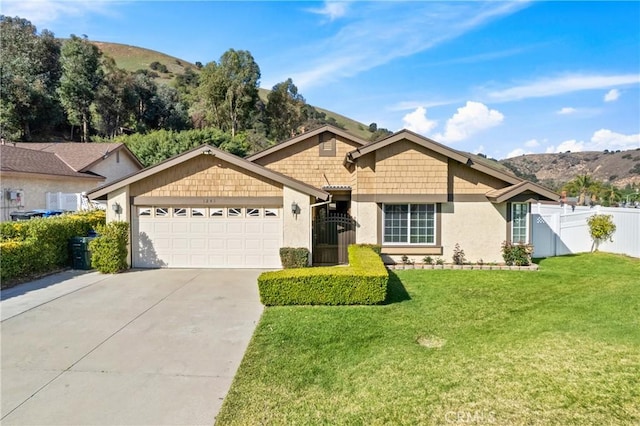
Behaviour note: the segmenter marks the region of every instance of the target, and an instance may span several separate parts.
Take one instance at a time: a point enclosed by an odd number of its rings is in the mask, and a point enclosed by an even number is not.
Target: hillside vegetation
[[[549,187],[556,188],[580,175],[587,175],[596,180],[608,183],[620,188],[630,185],[640,185],[640,148],[634,150],[620,151],[606,151],[572,152],[549,154],[530,154],[502,160],[500,162],[518,176],[538,182]]]
[[[199,74],[200,69],[196,65],[184,60],[159,52],[139,47],[115,43],[94,41],[93,43],[106,55],[114,59],[118,67],[130,72],[134,72],[141,69],[149,70],[152,63],[157,62],[167,67],[169,73],[162,73],[155,71],[159,76],[154,79],[159,83],[166,83],[174,81],[177,75],[183,75],[189,69]],[[314,106],[317,111],[325,114],[328,121],[333,121],[340,127],[352,134],[366,140],[370,139],[372,135],[367,125],[326,109]],[[259,93],[261,99],[265,102],[271,88],[260,88]]]
[[[157,82],[164,83],[174,81],[176,76],[184,74],[187,69],[198,71],[197,67],[187,61],[159,52],[139,47],[122,44],[105,42],[93,41],[92,43],[98,47],[104,55],[108,56],[114,59],[118,67],[127,71],[132,72],[142,69],[150,69],[151,64],[155,62],[165,65],[168,71],[166,73],[155,71],[160,76],[155,79]]]

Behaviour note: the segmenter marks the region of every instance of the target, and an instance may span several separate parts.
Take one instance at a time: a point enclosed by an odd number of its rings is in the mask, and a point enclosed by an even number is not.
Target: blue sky
[[[640,2],[507,2],[447,2],[425,1],[391,2],[275,2],[43,0],[2,0],[1,13],[28,19],[40,29],[49,29],[59,37],[85,34],[92,40],[122,43],[153,49],[194,63],[215,61],[229,48],[250,50],[262,70],[261,86],[268,88],[290,76],[308,102],[368,124],[374,122],[393,131],[406,127],[454,148],[498,158],[531,153],[640,148]]]

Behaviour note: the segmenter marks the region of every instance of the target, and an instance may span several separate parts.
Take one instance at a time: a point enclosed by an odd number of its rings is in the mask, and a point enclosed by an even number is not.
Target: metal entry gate
[[[313,221],[313,265],[325,265],[348,264],[348,246],[355,243],[355,222],[348,214],[333,214],[333,215],[318,218]]]

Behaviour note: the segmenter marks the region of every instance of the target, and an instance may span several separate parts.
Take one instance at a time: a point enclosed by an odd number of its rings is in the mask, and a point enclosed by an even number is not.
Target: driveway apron
[[[3,292],[1,333],[2,353],[1,424],[9,425],[212,425],[262,312],[256,281],[259,270],[165,270],[136,270],[116,275],[103,275],[96,273],[54,276],[44,283],[31,283]]]

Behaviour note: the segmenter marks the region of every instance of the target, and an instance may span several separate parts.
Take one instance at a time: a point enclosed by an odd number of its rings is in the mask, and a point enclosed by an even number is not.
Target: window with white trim
[[[220,208],[210,208],[210,217],[223,217],[224,215],[224,209]]]
[[[169,208],[165,207],[156,207],[155,210],[155,217],[168,217],[169,215]]]
[[[192,208],[191,211],[191,216],[194,217],[205,217],[206,212],[206,208]]]
[[[278,217],[278,215],[279,209],[275,208],[265,208],[264,211],[265,217]]]
[[[511,210],[511,241],[514,243],[528,243],[528,203],[512,203]]]
[[[383,243],[388,244],[408,244],[435,245],[436,241],[436,208],[435,204],[383,204]]]
[[[228,208],[227,211],[227,217],[241,217],[242,215],[242,208]]]
[[[187,217],[187,208],[173,208],[173,213],[174,217]]]
[[[248,208],[247,207],[246,212],[247,217],[260,217],[260,209],[258,208]]]
[[[139,207],[138,210],[138,216],[151,216],[152,211],[151,207]]]

